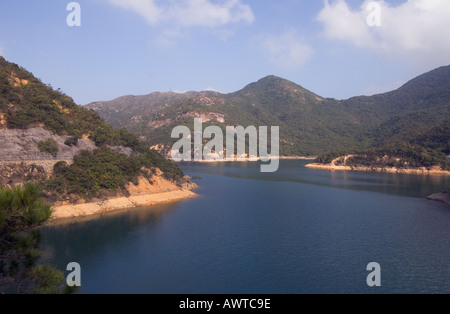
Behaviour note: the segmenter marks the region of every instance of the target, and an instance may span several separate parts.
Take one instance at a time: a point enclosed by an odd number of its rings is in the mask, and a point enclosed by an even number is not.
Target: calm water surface
[[[79,262],[82,268],[82,287],[78,293],[219,293],[248,294],[271,293],[450,293],[450,206],[425,200],[426,196],[450,187],[450,177],[403,175],[354,172],[331,172],[304,168],[306,161],[282,161],[280,171],[272,174],[261,174],[258,163],[188,164],[181,166],[188,175],[197,177],[199,198],[177,203],[127,211],[44,228],[42,241],[43,259],[63,270],[69,262]],[[365,282],[369,272],[365,269],[370,262],[378,262],[382,268],[382,288],[369,288]]]

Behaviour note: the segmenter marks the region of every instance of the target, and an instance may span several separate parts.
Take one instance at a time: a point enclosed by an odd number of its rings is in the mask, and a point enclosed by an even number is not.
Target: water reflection
[[[132,239],[140,229],[148,229],[157,228],[161,219],[175,209],[177,205],[177,203],[153,206],[148,208],[138,208],[129,210],[119,211],[98,216],[80,218],[72,220],[65,220],[49,224],[42,228],[42,233],[44,236],[41,242],[42,258],[44,262],[54,261],[55,255],[55,248],[65,248],[64,255],[68,258],[64,261],[57,261],[60,267],[64,267],[67,260],[83,255],[95,254],[99,248],[101,248],[108,244],[123,240],[125,238]],[[65,245],[70,242],[70,246]]]
[[[260,173],[260,162],[236,163],[219,163],[209,164],[203,163],[181,164],[186,173],[192,172],[224,176],[241,179],[272,181],[277,182],[291,182],[344,189],[375,192],[390,194],[397,194],[407,196],[423,198],[431,194],[447,190],[450,186],[450,176],[406,174],[375,173],[369,172],[343,171],[332,171],[304,168],[311,161],[299,160],[281,160],[279,172],[273,173]],[[247,171],[240,171],[245,167]]]

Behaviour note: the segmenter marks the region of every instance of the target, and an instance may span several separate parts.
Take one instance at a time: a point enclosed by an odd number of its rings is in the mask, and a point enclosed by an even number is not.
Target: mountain
[[[125,129],[115,129],[104,121],[95,111],[76,105],[70,97],[43,83],[27,70],[0,57],[0,185],[9,187],[31,181],[39,181],[51,201],[90,199],[128,194],[125,186],[132,183],[142,182],[142,177],[151,182],[162,170],[161,177],[170,181],[182,183],[184,174],[179,167],[156,152],[150,149],[133,134]]]
[[[450,66],[446,66],[434,70],[424,74],[410,81],[398,89],[387,93],[372,96],[356,97],[344,101],[346,109],[352,114],[361,118],[361,122],[367,126],[365,136],[372,139],[372,146],[378,146],[394,138],[399,139],[410,134],[416,133],[418,130],[425,132],[448,121],[450,117]]]
[[[167,93],[154,93],[144,96],[128,96],[119,98],[110,102],[96,102],[86,106],[96,111],[105,119],[116,127],[125,127],[146,141],[149,145],[162,147],[166,154],[175,141],[169,137],[174,126],[187,125],[192,127],[194,118],[202,117],[205,125],[212,124],[222,127],[243,125],[268,126],[280,126],[281,138],[281,150],[284,155],[315,155],[321,153],[325,147],[346,147],[359,148],[365,146],[356,132],[356,138],[351,134],[352,128],[359,126],[356,122],[349,125],[341,122],[356,120],[343,110],[343,106],[340,102],[327,100],[291,82],[275,76],[269,76],[251,84],[241,90],[230,94],[223,94],[215,92],[191,92],[183,94]]]
[[[223,127],[227,125],[236,126],[280,126],[281,155],[315,156],[332,151],[362,150],[374,147],[378,147],[410,137],[419,132],[423,133],[443,125],[450,118],[450,66],[445,66],[415,78],[397,90],[378,95],[354,97],[346,100],[326,99],[290,81],[274,76],[268,76],[234,93],[224,94],[213,92],[191,92],[183,94],[169,93],[154,93],[144,96],[125,96],[112,101],[95,102],[86,106],[97,112],[116,127],[125,127],[143,139],[151,146],[157,147],[166,154],[174,142],[170,137],[171,130],[178,125],[187,125],[192,128],[194,117],[202,117],[205,122]]]

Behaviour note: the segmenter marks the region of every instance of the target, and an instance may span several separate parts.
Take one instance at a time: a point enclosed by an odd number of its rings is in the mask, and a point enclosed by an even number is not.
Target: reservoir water
[[[199,186],[197,198],[172,204],[129,210],[62,224],[47,226],[43,229],[41,245],[44,260],[64,270],[70,262],[80,263],[82,270],[82,286],[77,293],[101,293],[260,294],[345,293],[450,293],[450,206],[426,200],[425,196],[450,188],[450,177],[353,172],[332,172],[304,168],[306,161],[282,161],[278,173],[260,173],[259,163],[183,164],[182,168]],[[365,280],[370,272],[365,269],[370,262],[378,262],[381,267],[382,287],[369,288]]]

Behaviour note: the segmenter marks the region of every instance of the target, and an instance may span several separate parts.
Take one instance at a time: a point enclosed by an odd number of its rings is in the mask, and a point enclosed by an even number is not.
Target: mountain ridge
[[[168,101],[161,102],[161,96],[168,93],[153,93],[139,98],[140,105],[136,106],[126,101],[111,101],[90,103],[87,108],[94,109],[109,122],[116,126],[125,127],[146,141],[148,145],[160,148],[162,152],[167,154],[174,141],[170,139],[170,131],[177,125],[192,126],[194,117],[206,117],[206,123],[214,123],[223,128],[227,125],[280,126],[281,138],[281,154],[285,156],[317,156],[331,151],[358,150],[381,146],[389,142],[399,141],[418,130],[425,132],[435,127],[442,126],[450,116],[450,66],[443,66],[412,79],[396,90],[369,96],[357,96],[342,100],[323,97],[295,83],[274,75],[269,75],[247,85],[238,91],[226,94],[206,91],[177,94]],[[220,121],[216,119],[207,117],[220,117]]]

